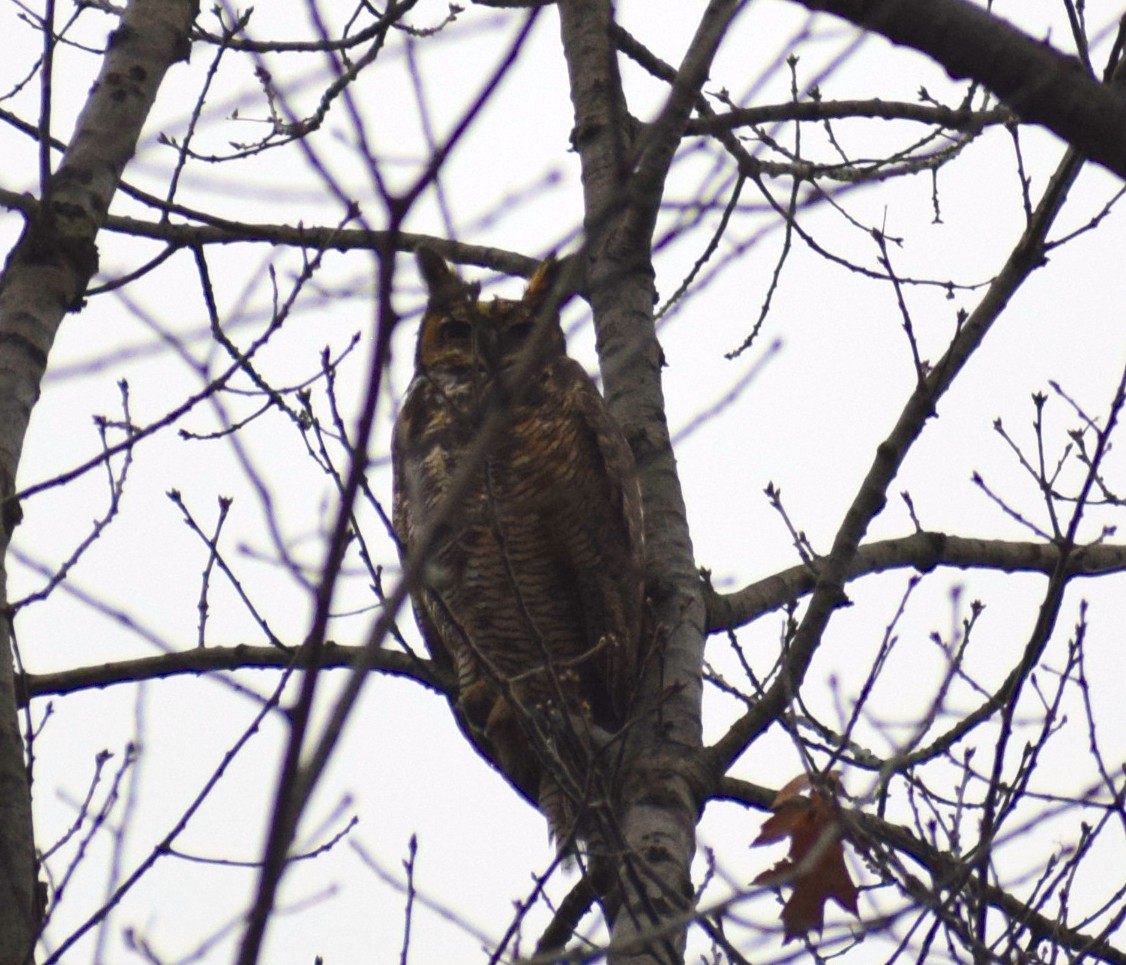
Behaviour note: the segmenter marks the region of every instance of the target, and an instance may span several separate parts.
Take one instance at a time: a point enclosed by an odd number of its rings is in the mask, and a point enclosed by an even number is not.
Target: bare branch
[[[217,672],[253,669],[302,669],[309,666],[310,654],[302,648],[241,645],[198,648],[155,656],[114,662],[50,673],[24,675],[21,690],[21,703],[33,698],[66,694],[188,674],[198,675]],[[446,673],[429,661],[412,654],[391,650],[378,650],[366,659],[372,670],[411,679],[443,695],[453,693],[454,683]],[[320,669],[352,667],[364,653],[364,647],[325,643],[318,661]]]
[[[924,531],[908,536],[860,545],[846,573],[846,583],[865,576],[906,567],[927,573],[937,567],[998,570],[1004,572],[1037,572],[1049,575],[1058,567],[1060,548],[1051,543],[977,539]],[[709,593],[707,630],[711,634],[745,625],[813,591],[817,581],[816,573],[804,565],[797,565],[729,594]],[[1126,571],[1126,545],[1099,543],[1075,549],[1068,554],[1067,577],[1093,576]]]
[[[881,34],[893,42],[919,50],[943,66],[954,78],[972,78],[995,92],[1022,120],[1047,127],[1088,157],[1126,179],[1126,100],[1117,86],[1104,86],[1086,72],[1078,60],[1024,34],[999,17],[966,0],[931,0],[924,10],[911,0],[794,0],[809,9],[835,14],[865,29]]]

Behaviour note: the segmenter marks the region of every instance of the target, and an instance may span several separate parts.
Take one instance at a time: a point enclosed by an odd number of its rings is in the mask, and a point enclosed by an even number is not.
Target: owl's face
[[[418,251],[418,262],[429,292],[428,304],[420,326],[416,354],[416,371],[433,376],[448,375],[486,377],[509,370],[520,362],[524,351],[535,341],[537,353],[544,362],[565,355],[565,343],[557,315],[542,322],[548,327],[541,339],[534,339],[540,310],[546,302],[559,267],[555,259],[547,259],[535,272],[520,300],[494,298],[489,301],[478,301],[479,285],[464,283],[436,253],[424,248]]]

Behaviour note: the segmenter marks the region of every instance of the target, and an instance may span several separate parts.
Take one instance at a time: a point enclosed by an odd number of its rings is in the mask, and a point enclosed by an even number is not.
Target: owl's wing
[[[585,371],[577,362],[567,359],[583,377],[576,380],[575,400],[579,414],[594,437],[604,469],[604,478],[608,486],[615,524],[620,522],[630,547],[630,557],[635,566],[638,579],[643,579],[644,555],[644,530],[642,505],[636,465],[632,451],[621,429],[611,415],[605,401]]]
[[[596,664],[612,706],[610,717],[622,723],[636,686],[642,647],[644,596],[644,531],[641,496],[634,457],[625,437],[591,379],[577,362],[567,357],[561,363],[574,369],[573,373],[567,373],[573,410],[593,444],[588,450],[595,461],[586,483],[592,490],[586,503],[591,516],[592,536],[600,542],[600,555],[607,565],[598,574],[604,596],[618,601],[624,623],[616,647],[600,653]]]
[[[416,546],[416,523],[414,509],[415,502],[424,498],[423,476],[426,472],[421,455],[412,444],[413,424],[420,401],[418,394],[409,391],[394,428],[392,438],[393,486],[392,525],[399,544],[399,554],[404,567]],[[428,654],[442,669],[451,673],[455,671],[455,662],[438,629],[432,596],[424,589],[411,592],[417,622]]]

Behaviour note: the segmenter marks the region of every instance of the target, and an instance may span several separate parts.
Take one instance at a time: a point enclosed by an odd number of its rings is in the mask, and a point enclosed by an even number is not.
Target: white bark
[[[81,297],[98,264],[95,239],[168,67],[187,56],[190,27],[199,5],[191,0],[133,0],[108,42],[103,65],[58,170],[51,177],[37,214],[30,219],[0,278],[0,498],[4,498],[0,547],[5,551],[20,511],[12,495],[25,435],[54,338],[66,311],[79,309]],[[31,960],[40,917],[30,791],[17,709],[16,674],[7,623],[0,625],[0,965],[18,965]],[[6,602],[6,571],[0,566],[0,592]]]

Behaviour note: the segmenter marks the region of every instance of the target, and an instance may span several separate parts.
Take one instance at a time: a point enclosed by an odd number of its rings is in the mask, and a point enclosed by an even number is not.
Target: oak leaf
[[[792,887],[792,893],[784,905],[781,916],[785,943],[814,930],[820,933],[823,926],[825,904],[831,898],[846,911],[858,916],[858,892],[845,864],[838,816],[833,798],[826,791],[812,786],[808,775],[803,775],[781,788],[772,806],[773,814],[764,823],[752,846],[767,845],[788,837],[790,841],[789,856],[754,879],[754,884]],[[809,788],[809,795],[799,793]],[[837,776],[830,775],[834,785]]]

